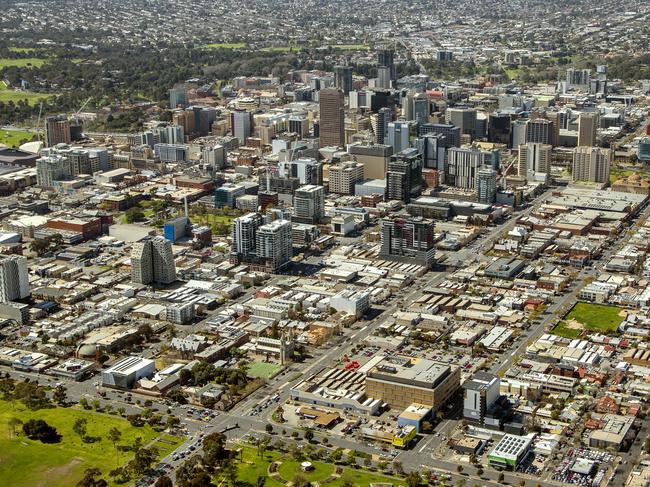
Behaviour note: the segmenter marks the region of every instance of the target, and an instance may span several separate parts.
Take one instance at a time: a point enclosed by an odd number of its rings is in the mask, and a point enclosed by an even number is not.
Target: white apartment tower
[[[29,296],[30,292],[27,258],[16,255],[0,255],[0,302],[6,302],[25,298]]]
[[[172,248],[172,243],[162,237],[157,237],[141,242],[135,243],[132,248],[131,257],[131,263],[132,269],[131,273],[132,281],[141,284],[158,284],[165,285],[176,281],[176,271]]]

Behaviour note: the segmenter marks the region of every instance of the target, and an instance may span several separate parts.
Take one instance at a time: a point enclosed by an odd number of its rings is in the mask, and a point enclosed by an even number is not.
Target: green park
[[[5,486],[20,485],[26,487],[68,487],[76,485],[84,476],[86,469],[97,468],[112,487],[118,485],[110,480],[109,472],[126,464],[135,454],[128,447],[141,439],[144,447],[156,446],[158,458],[162,458],[175,449],[182,442],[180,438],[159,433],[147,424],[137,427],[132,425],[125,419],[119,416],[73,407],[66,408],[58,407],[30,410],[18,401],[0,400],[0,478]],[[42,420],[57,430],[61,441],[54,443],[46,443],[26,437],[20,427],[31,419]],[[86,425],[83,439],[77,426],[78,420]],[[119,432],[119,438],[109,436],[112,429]]]
[[[309,469],[303,469],[304,456],[299,453],[289,453],[276,450],[265,450],[261,452],[255,447],[247,445],[238,445],[233,448],[238,451],[235,463],[237,470],[237,480],[252,485],[258,485],[258,479],[265,478],[265,487],[282,487],[290,484],[297,485],[304,485],[308,483],[317,484],[323,487],[339,487],[347,485],[353,485],[359,487],[368,487],[374,483],[384,483],[388,485],[403,485],[405,480],[364,469],[338,465],[332,463],[314,460],[309,460]],[[217,484],[229,485],[227,476],[217,476]]]
[[[567,314],[561,322],[554,328],[553,333],[556,335],[571,339],[579,337],[585,330],[595,332],[607,334],[615,333],[623,319],[620,308],[613,306],[579,302]]]
[[[0,80],[0,103],[7,103],[12,102],[17,103],[21,100],[26,100],[28,104],[33,106],[40,102],[40,100],[44,100],[54,95],[31,92],[27,90],[13,89],[7,86],[5,82]]]
[[[36,133],[24,130],[16,129],[7,130],[2,128],[0,131],[0,143],[9,147],[18,147],[24,143],[31,141],[36,139]]]

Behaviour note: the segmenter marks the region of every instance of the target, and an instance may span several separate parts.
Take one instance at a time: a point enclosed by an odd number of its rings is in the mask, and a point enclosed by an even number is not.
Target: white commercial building
[[[138,380],[152,376],[155,371],[155,362],[146,358],[131,356],[133,357],[126,357],[102,372],[102,385],[107,386],[128,389],[132,388]]]
[[[366,290],[346,289],[341,291],[330,298],[330,306],[337,311],[342,311],[354,316],[358,317],[364,314],[370,307],[370,291]]]

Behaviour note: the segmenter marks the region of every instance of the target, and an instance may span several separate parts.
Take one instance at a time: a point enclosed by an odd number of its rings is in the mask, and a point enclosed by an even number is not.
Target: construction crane
[[[43,102],[41,101],[39,106],[39,110],[37,122],[35,129],[37,133],[38,140],[40,143],[41,139],[40,123],[42,115],[43,106]]]
[[[74,114],[74,116],[76,116],[85,108],[92,98],[92,96],[90,97],[88,97],[81,106]]]

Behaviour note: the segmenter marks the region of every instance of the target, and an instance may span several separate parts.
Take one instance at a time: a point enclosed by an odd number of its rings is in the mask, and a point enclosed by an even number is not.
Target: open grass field
[[[610,183],[614,183],[616,181],[625,177],[628,177],[637,173],[637,171],[621,169],[616,167],[612,167],[610,171]],[[644,177],[649,174],[639,171],[639,174]]]
[[[237,217],[228,215],[220,215],[208,214],[202,215],[194,214],[190,213],[190,220],[194,222],[199,222],[205,225],[213,225],[222,224],[228,226],[232,225],[232,221]]]
[[[621,309],[614,306],[610,306],[586,303],[577,303],[565,317],[566,321],[574,320],[583,325],[585,329],[592,331],[604,332],[604,333],[617,331],[618,325],[622,322],[623,317],[619,315]]]
[[[9,47],[9,51],[19,53],[32,53],[36,51],[36,48],[16,47]]]
[[[8,58],[0,58],[0,69],[7,67],[39,67],[48,62],[50,62],[48,58],[35,57],[31,58],[14,59]]]
[[[506,68],[505,71],[509,79],[515,79],[519,76],[519,72],[520,72],[519,68]]]
[[[7,103],[11,101],[15,103],[21,100],[26,100],[31,105],[37,105],[41,99],[46,99],[53,95],[30,92],[30,91],[15,90],[3,89],[5,90],[0,89],[0,102],[4,102]]]
[[[0,484],[8,486],[20,485],[24,487],[72,487],[82,478],[85,468],[98,467],[109,481],[107,472],[125,463],[132,457],[132,452],[118,452],[106,437],[111,427],[116,427],[123,433],[119,444],[123,445],[132,444],[139,435],[145,445],[158,438],[159,434],[147,425],[141,428],[132,427],[125,419],[116,416],[71,408],[57,408],[34,411],[27,410],[19,402],[0,401]],[[8,424],[9,419],[14,417],[26,422],[30,419],[42,419],[57,429],[62,436],[61,442],[56,444],[46,444],[31,440],[21,435],[14,438]],[[77,418],[86,418],[88,422],[88,435],[100,438],[94,443],[83,443],[77,434],[73,432],[73,424]],[[180,439],[171,440],[165,436],[154,443],[164,456],[173,449]]]
[[[16,103],[21,100],[26,100],[31,105],[35,105],[42,99],[46,99],[54,95],[35,93],[28,91],[10,89],[5,82],[0,80],[0,102],[8,102],[12,101]]]
[[[560,321],[557,325],[552,331],[553,334],[559,336],[570,339],[574,339],[578,337],[582,333],[582,329],[569,327],[565,321]]]
[[[297,52],[301,50],[302,49],[298,46],[273,46],[275,47],[270,47],[262,48],[261,51],[270,52],[291,52],[289,51]]]
[[[371,48],[367,45],[361,44],[340,44],[338,45],[332,45],[330,46],[334,49],[348,51],[364,50],[368,50]]]
[[[256,378],[268,379],[272,377],[278,373],[283,369],[283,365],[256,361],[248,364],[247,374],[251,377]]]
[[[20,130],[8,130],[0,129],[0,143],[8,146],[9,147],[18,147],[22,144],[30,141],[36,137],[36,133]]]
[[[247,45],[244,43],[212,43],[206,44],[201,46],[201,48],[206,49],[244,49]]]
[[[363,470],[344,467],[340,476],[334,475],[336,467],[328,463],[313,461],[314,470],[307,472],[302,472],[300,468],[301,461],[293,459],[289,456],[276,451],[266,451],[263,458],[259,457],[255,448],[248,446],[242,446],[242,462],[238,464],[238,479],[256,486],[258,477],[265,477],[265,487],[276,487],[287,486],[299,472],[307,480],[311,482],[318,482],[321,487],[340,487],[345,479],[351,480],[356,487],[368,487],[373,483],[385,482],[389,485],[405,485],[403,480]],[[268,477],[268,467],[274,461],[282,462],[278,468],[277,476]],[[223,479],[217,478],[216,485]]]

